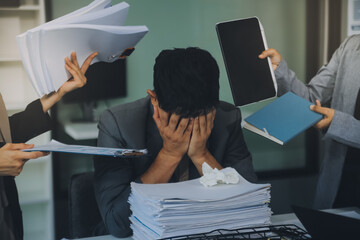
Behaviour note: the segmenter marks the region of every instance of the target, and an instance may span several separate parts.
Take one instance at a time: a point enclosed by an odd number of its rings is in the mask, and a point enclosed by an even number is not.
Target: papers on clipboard
[[[16,38],[22,61],[28,76],[39,97],[54,91],[57,91],[61,85],[69,79],[71,75],[66,71],[65,66],[64,59],[74,51],[77,53],[77,59],[80,66],[92,52],[99,52],[91,63],[101,62],[113,62],[120,57],[124,50],[135,46],[144,36],[148,31],[147,26],[123,26],[129,9],[129,4],[124,2],[111,6],[111,0],[95,0],[87,6],[52,21],[48,22],[17,36]]]
[[[55,140],[51,140],[48,144],[39,146],[35,146],[34,148],[30,149],[25,149],[21,151],[28,152],[36,151],[53,152],[58,152],[71,153],[80,154],[101,155],[117,157],[132,157],[139,156],[147,154],[147,149],[130,149],[110,148],[98,147],[79,145],[69,145],[61,143]]]

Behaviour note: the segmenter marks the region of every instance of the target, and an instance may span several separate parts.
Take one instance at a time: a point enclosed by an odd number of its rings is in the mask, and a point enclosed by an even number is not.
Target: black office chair
[[[101,216],[99,212],[95,197],[94,190],[94,172],[87,172],[74,175],[71,178],[69,186],[69,230],[70,238],[78,238],[89,237],[93,235],[93,231],[95,227],[101,220]]]

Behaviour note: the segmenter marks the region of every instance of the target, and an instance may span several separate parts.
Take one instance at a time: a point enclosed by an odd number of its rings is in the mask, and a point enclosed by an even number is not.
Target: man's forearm
[[[194,157],[191,159],[201,176],[202,174],[203,176],[202,169],[202,164],[205,162],[210,166],[213,168],[215,168],[219,169],[219,170],[223,168],[217,161],[212,154],[208,151],[206,151],[206,153],[204,155],[196,157]]]
[[[176,157],[167,155],[162,149],[158,154],[155,160],[149,168],[141,177],[141,181],[146,184],[163,183],[167,183],[170,179],[179,163],[181,161],[182,157]]]

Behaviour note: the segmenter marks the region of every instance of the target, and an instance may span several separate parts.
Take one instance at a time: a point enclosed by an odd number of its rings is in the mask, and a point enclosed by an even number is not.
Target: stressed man
[[[131,212],[127,201],[130,193],[130,183],[134,181],[140,183],[162,183],[182,181],[197,178],[202,175],[201,165],[206,161],[212,168],[234,167],[243,177],[252,182],[256,181],[251,157],[244,140],[241,128],[241,112],[231,104],[219,101],[219,71],[216,61],[207,51],[197,48],[163,50],[156,59],[154,67],[154,90],[147,90],[148,96],[134,102],[114,107],[106,111],[101,115],[98,127],[99,129],[98,146],[120,148],[148,148],[148,155],[134,158],[112,158],[100,156],[95,157],[94,163],[95,171],[95,192],[100,212],[107,231],[114,236],[123,237],[131,235],[129,216]],[[106,233],[100,226],[96,233]]]

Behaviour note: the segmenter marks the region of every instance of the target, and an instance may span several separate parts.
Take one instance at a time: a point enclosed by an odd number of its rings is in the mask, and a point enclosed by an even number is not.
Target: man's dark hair
[[[184,117],[195,117],[199,115],[205,114],[212,110],[219,102],[219,69],[215,60],[208,51],[192,47],[184,49],[163,50],[158,56],[155,61],[154,70],[154,89],[159,103],[159,107],[165,111],[171,113],[175,113]]]

